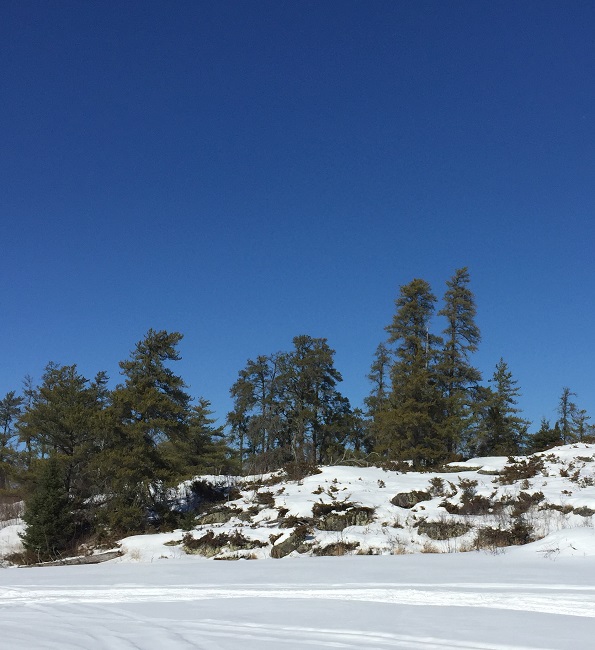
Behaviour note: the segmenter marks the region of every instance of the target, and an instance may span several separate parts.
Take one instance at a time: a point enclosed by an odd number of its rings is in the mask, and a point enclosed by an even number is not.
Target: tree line
[[[553,426],[544,418],[538,431],[531,436],[517,402],[521,392],[505,360],[500,359],[486,384],[471,360],[481,341],[468,269],[461,268],[448,280],[440,309],[428,282],[418,278],[400,287],[386,339],[377,346],[369,374],[371,390],[362,409],[354,408],[338,389],[343,377],[334,365],[334,353],[326,339],[302,335],[294,337],[291,349],[249,359],[230,390],[234,405],[224,427],[216,426],[206,398],[192,399],[182,378],[171,369],[179,357],[180,333],[150,330],[120,365],[121,382],[109,390],[107,373],[99,372],[91,381],[80,374],[76,365],[48,364],[38,385],[26,377],[20,394],[12,390],[0,402],[0,499],[25,497],[28,528],[24,541],[28,551],[47,558],[63,551],[72,541],[90,537],[97,541],[119,535],[174,524],[169,495],[171,487],[201,473],[262,473],[282,467],[345,462],[393,463],[405,461],[417,469],[432,468],[449,461],[481,455],[515,455],[593,436],[588,414],[574,403],[575,394],[564,386]],[[444,325],[439,333],[432,331],[436,315]]]

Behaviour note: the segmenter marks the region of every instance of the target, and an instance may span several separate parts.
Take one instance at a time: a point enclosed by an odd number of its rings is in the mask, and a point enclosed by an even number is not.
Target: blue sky
[[[469,266],[483,340],[474,360],[487,380],[502,355],[522,388],[521,407],[536,429],[542,414],[553,420],[562,386],[575,390],[579,405],[595,415],[594,302],[595,113],[595,5],[590,2],[400,2],[390,1],[128,2],[106,3],[25,1],[2,4],[0,11],[1,103],[0,275],[2,282],[0,393],[19,388],[25,373],[39,378],[47,362],[76,363],[87,377],[104,368],[116,382],[119,363],[150,327],[184,333],[178,370],[196,394],[208,398],[221,421],[231,406],[227,391],[248,358],[289,348],[295,334],[327,337],[344,378],[342,390],[357,407],[370,389],[366,377],[375,349],[391,319],[399,286],[418,276],[428,280],[439,297],[456,267]]]

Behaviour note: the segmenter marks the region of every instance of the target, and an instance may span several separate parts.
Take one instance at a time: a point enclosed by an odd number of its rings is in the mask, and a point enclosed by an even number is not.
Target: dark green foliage
[[[550,449],[558,445],[562,444],[561,432],[557,421],[553,429],[550,425],[549,421],[544,418],[542,418],[539,430],[529,438],[527,451],[529,453],[533,453]]]
[[[99,373],[92,383],[78,372],[76,365],[60,366],[50,362],[46,368],[40,386],[33,390],[19,423],[20,435],[42,459],[53,453],[61,459],[66,491],[78,502],[79,507],[94,495],[95,484],[91,461],[102,443],[102,412],[107,401],[106,380],[105,373]]]
[[[234,473],[236,462],[225,441],[222,428],[213,426],[215,421],[211,416],[210,404],[206,399],[200,398],[197,404],[190,407],[187,424],[174,439],[169,439],[163,442],[160,449],[171,470],[177,479],[186,479],[202,474],[211,474],[216,475],[230,473]]]
[[[18,462],[17,437],[16,423],[20,415],[23,399],[17,396],[14,391],[10,391],[0,402],[0,491],[4,491],[11,486],[11,480],[16,472]]]
[[[182,337],[180,333],[149,330],[145,338],[137,344],[129,360],[119,363],[126,381],[112,392],[112,408],[115,427],[101,454],[100,465],[106,487],[107,504],[101,511],[103,523],[112,531],[143,531],[150,524],[156,524],[168,509],[166,494],[167,484],[177,478],[171,458],[171,445],[187,442],[190,413],[190,396],[186,393],[184,381],[172,371],[165,363],[180,360],[177,347]]]
[[[447,282],[447,290],[444,297],[444,306],[438,314],[447,320],[447,328],[443,331],[444,345],[440,353],[437,371],[444,398],[444,416],[440,423],[441,435],[445,440],[449,454],[466,450],[469,439],[473,437],[475,407],[478,383],[482,380],[480,372],[470,364],[469,358],[471,354],[477,351],[481,333],[475,322],[476,310],[473,294],[468,287],[470,280],[468,268],[461,268],[456,271],[452,279]]]
[[[63,470],[56,455],[52,454],[48,460],[39,461],[41,466],[39,478],[31,497],[27,502],[24,517],[27,527],[22,537],[24,546],[32,561],[44,561],[58,558],[66,551],[71,550],[74,546],[77,531],[72,507],[65,484],[65,478]]]
[[[325,339],[303,335],[293,338],[294,349],[290,352],[257,357],[256,361],[250,360],[231,389],[231,394],[234,400],[234,409],[227,415],[233,439],[238,446],[240,455],[249,473],[266,472],[277,468],[290,461],[298,463],[329,463],[343,456],[347,444],[361,444],[355,438],[361,429],[359,419],[352,411],[348,400],[339,393],[335,385],[343,379],[333,364],[334,351],[329,347]]]
[[[563,387],[558,406],[558,413],[560,417],[557,423],[559,426],[562,440],[562,444],[566,444],[570,442],[574,439],[575,435],[573,424],[573,414],[576,412],[577,408],[576,404],[572,402],[572,397],[576,397],[576,393],[572,392],[568,387]]]
[[[396,302],[397,309],[392,323],[386,328],[389,334],[389,343],[395,346],[395,361],[391,370],[391,391],[387,406],[374,415],[376,442],[376,451],[390,460],[395,459],[411,459],[416,467],[425,467],[433,465],[444,459],[447,454],[446,440],[442,437],[439,425],[445,408],[436,373],[436,363],[440,339],[428,331],[436,300],[427,282],[418,278],[400,288],[400,295]]]
[[[527,428],[529,423],[518,415],[520,411],[516,406],[520,392],[505,361],[500,358],[491,381],[493,388],[485,394],[479,431],[478,454],[483,456],[498,455],[513,455],[521,453],[527,441]]]
[[[532,456],[525,459],[518,459],[510,458],[508,464],[500,471],[498,479],[502,485],[509,485],[520,480],[527,480],[535,477],[542,473],[545,467],[543,458],[536,456]]]

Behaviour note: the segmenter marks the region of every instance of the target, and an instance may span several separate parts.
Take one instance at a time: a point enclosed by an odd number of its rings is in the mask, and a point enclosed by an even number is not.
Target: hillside
[[[397,472],[374,467],[329,466],[319,468],[319,473],[292,480],[282,471],[261,476],[239,477],[201,477],[180,486],[177,495],[177,508],[200,510],[189,530],[125,538],[121,544],[125,560],[152,560],[193,555],[217,559],[261,558],[312,555],[447,553],[481,550],[499,552],[506,547],[523,545],[542,540],[537,546],[554,554],[574,552],[570,542],[561,549],[560,536],[570,529],[584,529],[572,537],[582,540],[578,554],[590,554],[595,508],[595,445],[581,443],[559,447],[530,456],[507,459],[502,457],[478,458],[445,467],[443,472]]]

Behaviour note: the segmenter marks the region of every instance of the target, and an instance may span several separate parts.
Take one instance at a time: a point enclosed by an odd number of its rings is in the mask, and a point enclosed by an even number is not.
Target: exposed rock
[[[225,506],[219,509],[214,510],[204,515],[198,519],[198,524],[203,525],[209,525],[226,523],[231,519],[240,515],[243,512],[238,508],[233,508]]]
[[[399,493],[390,500],[392,504],[399,507],[409,509],[421,502],[429,500],[432,498],[429,492],[413,490],[415,491]]]
[[[271,550],[271,557],[277,559],[282,558],[295,551],[299,553],[303,553],[311,549],[311,544],[307,539],[311,536],[308,528],[304,526],[298,526],[289,537],[282,542],[273,546]]]
[[[471,526],[463,522],[451,521],[421,521],[418,526],[418,533],[427,535],[430,539],[437,540],[444,540],[462,536],[471,530]]]

